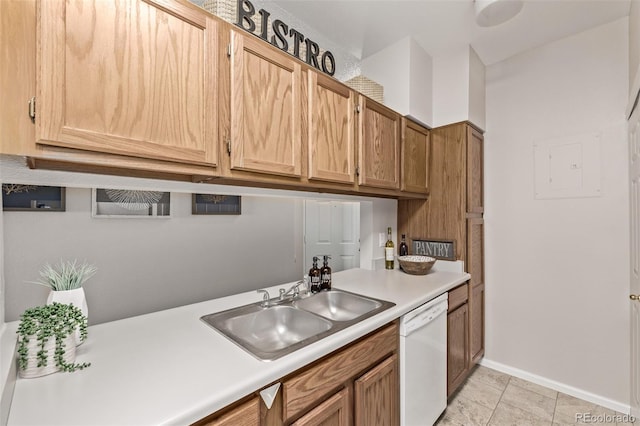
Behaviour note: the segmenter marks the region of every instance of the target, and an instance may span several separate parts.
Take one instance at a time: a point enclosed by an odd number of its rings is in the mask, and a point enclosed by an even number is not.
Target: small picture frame
[[[4,211],[36,211],[59,212],[64,212],[66,207],[65,191],[65,187],[4,183],[2,186],[2,202]]]
[[[99,218],[170,218],[171,202],[170,192],[158,191],[130,190],[94,188],[92,191],[92,217]]]
[[[454,261],[456,260],[455,241],[451,240],[430,239],[428,240],[412,239],[413,255],[423,255],[435,258],[436,259]]]
[[[192,193],[192,215],[241,215],[241,196],[229,195],[207,194],[200,194]]]

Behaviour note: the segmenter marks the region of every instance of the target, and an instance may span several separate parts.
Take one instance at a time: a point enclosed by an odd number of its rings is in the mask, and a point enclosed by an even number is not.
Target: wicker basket
[[[364,76],[360,75],[347,80],[344,84],[355,90],[376,101],[380,103],[384,103],[384,90],[383,86],[376,82]]]
[[[433,258],[427,256],[411,255],[408,256],[402,256],[398,257],[398,259],[401,269],[405,272],[409,274],[416,275],[423,275],[427,274],[437,260]]]

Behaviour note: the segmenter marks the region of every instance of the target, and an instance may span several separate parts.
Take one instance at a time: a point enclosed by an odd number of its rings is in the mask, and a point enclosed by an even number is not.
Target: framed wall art
[[[413,253],[415,255],[424,255],[439,259],[452,261],[456,260],[455,241],[451,240],[441,240],[437,239],[423,240],[412,239]]]
[[[197,215],[241,215],[241,196],[209,194],[194,194],[192,196],[192,214]]]
[[[108,189],[97,188],[92,191],[92,217],[117,218],[170,218],[170,213],[171,201],[170,192],[138,190]]]
[[[57,186],[46,186],[5,183],[2,186],[2,199],[4,211],[38,211],[61,212],[65,211],[65,188]]]

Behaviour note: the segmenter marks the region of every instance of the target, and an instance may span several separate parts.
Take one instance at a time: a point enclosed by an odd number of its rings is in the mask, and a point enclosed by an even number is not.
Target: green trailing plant
[[[87,336],[87,318],[82,313],[80,309],[72,305],[54,302],[53,304],[31,308],[24,311],[20,318],[20,322],[17,330],[18,338],[18,365],[21,370],[26,370],[28,366],[28,345],[32,338],[38,342],[37,367],[47,367],[49,352],[44,348],[49,338],[55,338],[55,350],[53,358],[57,367],[66,372],[71,372],[89,367],[91,363],[68,363],[63,359],[66,351],[65,340],[68,336],[73,336],[79,329],[81,341],[85,340]]]
[[[63,291],[77,289],[82,287],[83,283],[93,276],[97,270],[96,267],[85,262],[78,264],[77,260],[69,261],[61,261],[53,267],[47,263],[40,272],[40,280],[32,282],[47,287],[54,291]]]

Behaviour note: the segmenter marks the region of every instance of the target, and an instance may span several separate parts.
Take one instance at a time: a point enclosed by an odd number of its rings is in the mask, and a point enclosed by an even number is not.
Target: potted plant
[[[82,341],[86,339],[87,333],[87,319],[78,307],[68,304],[54,303],[27,309],[21,316],[17,331],[18,337],[17,353],[19,375],[24,378],[38,377],[56,372],[60,370],[70,372],[88,367],[89,363],[75,364],[76,349],[75,334],[78,330]]]

